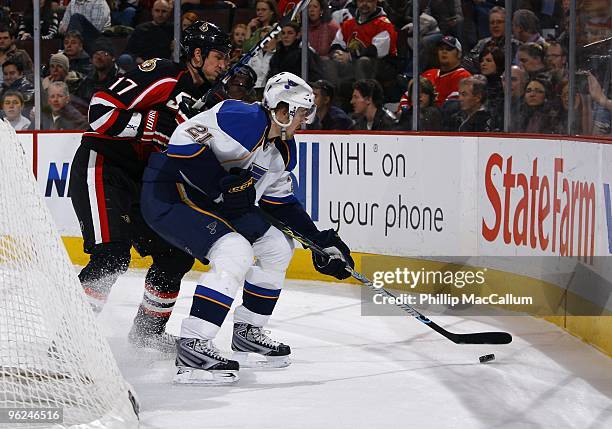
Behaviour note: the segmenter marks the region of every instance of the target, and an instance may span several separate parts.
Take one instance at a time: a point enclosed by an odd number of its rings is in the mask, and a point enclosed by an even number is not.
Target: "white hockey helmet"
[[[314,96],[312,88],[300,77],[288,72],[282,72],[275,75],[269,79],[265,87],[263,95],[263,107],[271,111],[273,120],[281,127],[289,127],[298,108],[305,108],[307,111],[306,122],[309,124],[313,122],[316,114],[316,106],[314,103]],[[276,118],[274,110],[281,102],[287,103],[289,107],[289,122],[285,124],[280,123]]]

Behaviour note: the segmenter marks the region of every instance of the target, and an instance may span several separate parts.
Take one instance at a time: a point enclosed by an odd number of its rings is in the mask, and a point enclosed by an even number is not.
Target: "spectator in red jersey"
[[[300,1],[298,0],[280,0],[276,3],[278,3],[278,10],[281,16],[285,15],[292,12],[293,10]]]
[[[377,59],[381,59],[388,56],[397,56],[397,34],[394,27],[386,16],[382,8],[377,7],[377,0],[357,0],[357,9],[356,16],[343,22],[330,50],[331,57],[340,64],[351,64],[351,68],[355,68],[355,79],[361,79],[374,77],[378,63]]]
[[[356,16],[343,22],[333,42],[329,55],[335,62],[337,75],[333,79],[338,85],[340,97],[347,97],[351,92],[351,81],[374,78],[383,84],[390,99],[397,72],[397,33],[393,25],[386,16],[382,8],[377,6],[377,0],[356,0],[357,7]],[[396,100],[400,98],[401,92],[397,94]]]
[[[470,77],[471,73],[461,67],[462,46],[458,40],[452,36],[444,36],[440,41],[438,45],[438,52],[439,68],[426,70],[422,75],[433,83],[435,89],[438,94],[436,101],[436,105],[440,107],[449,99],[458,99],[459,81],[464,78]]]

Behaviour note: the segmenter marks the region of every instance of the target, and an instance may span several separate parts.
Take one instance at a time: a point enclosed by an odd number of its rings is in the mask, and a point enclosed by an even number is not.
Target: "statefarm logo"
[[[538,158],[533,159],[530,177],[528,172],[513,171],[513,160],[511,156],[504,159],[499,153],[493,153],[487,161],[484,178],[486,194],[495,214],[493,219],[482,219],[482,235],[488,242],[496,241],[500,235],[506,245],[526,246],[564,256],[581,258],[592,265],[595,246],[596,188],[593,182],[573,180],[564,173],[564,158],[554,158],[552,178],[545,174],[538,175]],[[501,189],[496,188],[493,177],[498,174],[503,174]],[[518,191],[519,201],[510,197]]]

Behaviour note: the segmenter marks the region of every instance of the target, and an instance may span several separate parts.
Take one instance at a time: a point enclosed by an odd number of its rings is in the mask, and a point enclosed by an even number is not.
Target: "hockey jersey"
[[[187,119],[179,110],[179,103],[186,98],[199,99],[211,86],[208,82],[199,87],[195,86],[192,78],[185,66],[168,60],[155,58],[144,62],[134,70],[119,77],[106,89],[96,92],[91,100],[88,112],[89,130],[83,134],[83,143],[129,169],[136,169],[136,175],[146,164],[149,154],[160,149],[154,143],[143,143],[138,140],[143,133],[148,110],[167,111],[176,116],[177,124]]]
[[[430,69],[424,72],[421,76],[429,80],[433,85],[437,93],[436,104],[439,108],[449,99],[458,99],[459,83],[462,79],[472,76],[470,72],[461,67],[458,67],[445,73],[441,73],[440,69]]]
[[[151,161],[144,181],[176,182],[191,202],[206,209],[214,208],[220,195],[219,180],[233,168],[249,169],[256,182],[257,200],[270,204],[292,203],[297,201],[294,195],[290,173],[296,163],[296,149],[294,140],[283,141],[279,138],[268,140],[270,121],[267,113],[259,103],[250,104],[235,100],[227,100],[196,116],[178,126],[171,138],[166,153],[156,155]]]
[[[332,44],[332,50],[336,46],[355,54],[356,57],[364,56],[371,56],[369,47],[376,47],[376,57],[381,58],[388,55],[397,56],[397,33],[393,25],[384,13],[379,7],[377,13],[364,22],[359,23],[356,18],[351,18],[343,22],[340,27]]]

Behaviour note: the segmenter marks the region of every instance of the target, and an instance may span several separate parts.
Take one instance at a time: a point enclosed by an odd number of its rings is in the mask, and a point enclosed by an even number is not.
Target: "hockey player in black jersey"
[[[188,118],[179,106],[188,99],[198,99],[206,93],[227,67],[229,53],[232,47],[229,37],[215,25],[202,21],[198,21],[185,29],[181,42],[181,63],[176,63],[163,59],[149,59],[130,72],[119,78],[106,89],[94,94],[90,103],[88,116],[90,127],[84,134],[73,161],[70,178],[70,194],[84,240],[84,251],[90,255],[90,261],[80,272],[79,279],[95,311],[101,310],[113,285],[119,276],[128,269],[132,245],[141,256],[151,255],[153,262],[146,275],[144,295],[128,339],[133,345],[169,352],[175,352],[175,338],[164,331],[178,295],[181,279],[192,267],[194,258],[169,244],[148,227],[142,218],[139,207],[142,174],[150,154],[164,148],[177,125]]]

